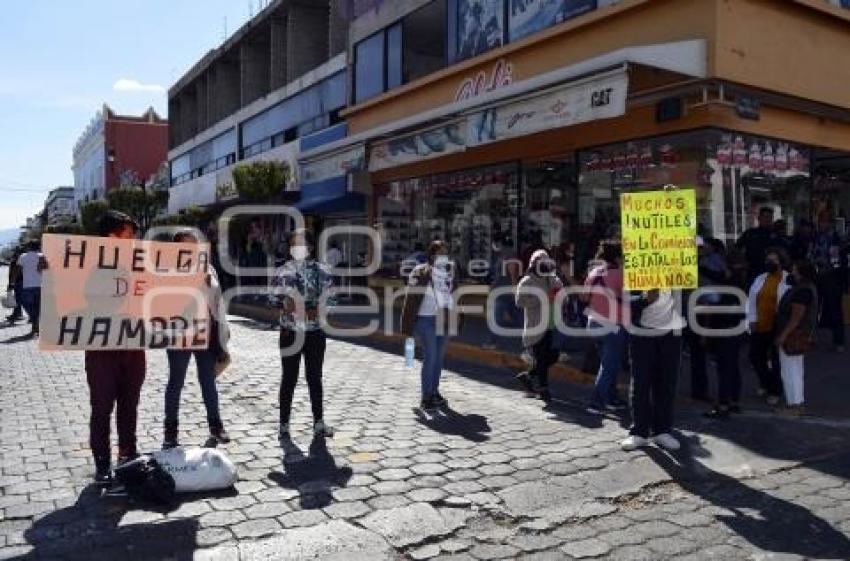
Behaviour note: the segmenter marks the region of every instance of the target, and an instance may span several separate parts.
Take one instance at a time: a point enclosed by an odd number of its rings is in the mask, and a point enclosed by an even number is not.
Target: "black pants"
[[[838,271],[822,274],[818,280],[818,293],[821,305],[821,325],[830,329],[832,333],[833,340],[833,344],[837,346],[843,346],[845,343],[845,321],[843,315],[843,292]]]
[[[632,374],[630,397],[632,413],[632,424],[629,434],[647,438],[651,436],[670,432],[672,425],[672,415],[681,360],[682,336],[671,333],[652,337],[632,335],[629,343]]]
[[[707,372],[707,355],[703,338],[690,329],[685,329],[684,334],[685,344],[688,346],[690,357],[691,389],[691,396],[695,399],[707,399],[709,394],[709,388]]]
[[[718,394],[718,403],[722,405],[738,404],[740,400],[741,390],[741,373],[739,360],[741,340],[740,335],[730,337],[714,337],[710,339],[710,347],[717,360]]]
[[[778,350],[774,343],[775,335],[772,331],[765,333],[751,333],[750,340],[749,359],[758,376],[761,388],[770,396],[782,396],[782,386]]]
[[[532,347],[532,353],[534,357],[534,365],[530,372],[530,376],[537,379],[541,388],[548,388],[548,375],[550,367],[557,362],[559,354],[557,350],[553,348],[553,330],[547,330],[544,334],[542,339]]]
[[[323,363],[326,346],[326,336],[322,329],[304,332],[303,346],[296,352],[282,357],[282,380],[279,393],[280,413],[280,421],[282,425],[289,423],[293,397],[299,374],[301,359],[303,354],[305,365],[306,379],[308,387],[314,421],[322,420],[323,416],[323,394],[322,379]],[[296,336],[294,332],[289,330],[281,330],[280,337],[280,349],[287,349],[295,344]]]

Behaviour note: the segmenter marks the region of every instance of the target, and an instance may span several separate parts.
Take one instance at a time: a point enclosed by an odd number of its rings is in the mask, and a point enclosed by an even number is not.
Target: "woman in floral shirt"
[[[311,256],[315,249],[312,237],[307,230],[296,230],[290,237],[290,251],[292,258],[276,270],[271,282],[271,299],[273,304],[282,306],[280,341],[282,361],[282,380],[280,388],[280,438],[288,438],[292,400],[299,373],[301,359],[303,355],[316,436],[331,437],[334,430],[323,421],[323,398],[322,373],[326,344],[326,335],[323,329],[323,321],[319,314],[320,308],[332,307],[335,303],[332,278],[330,268]]]

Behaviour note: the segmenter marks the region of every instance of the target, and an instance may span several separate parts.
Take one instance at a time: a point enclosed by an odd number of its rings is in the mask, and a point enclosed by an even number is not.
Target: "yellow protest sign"
[[[642,291],[657,289],[697,289],[698,260],[696,242],[696,198],[694,190],[671,190],[633,193],[622,193],[621,198],[621,217],[624,258],[624,285],[627,290]]]

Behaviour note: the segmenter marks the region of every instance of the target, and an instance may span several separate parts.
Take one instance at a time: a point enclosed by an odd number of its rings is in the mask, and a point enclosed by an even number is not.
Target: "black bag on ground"
[[[164,470],[154,458],[144,455],[115,469],[115,477],[125,488],[131,498],[141,501],[147,501],[162,504],[170,504],[175,498],[175,482],[172,476]]]

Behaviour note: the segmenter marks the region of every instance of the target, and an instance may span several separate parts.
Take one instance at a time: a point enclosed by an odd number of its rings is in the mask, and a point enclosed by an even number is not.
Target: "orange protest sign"
[[[168,243],[96,237],[46,234],[42,239],[42,250],[48,265],[42,277],[41,322],[39,345],[40,350],[108,350],[131,349],[204,349],[209,345],[210,323],[207,299],[207,276],[209,269],[209,244]]]

